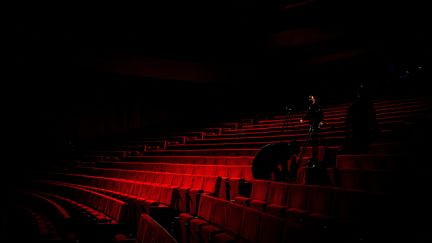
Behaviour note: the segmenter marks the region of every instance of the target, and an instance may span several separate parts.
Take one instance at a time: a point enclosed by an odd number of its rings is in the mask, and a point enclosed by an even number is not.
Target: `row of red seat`
[[[355,215],[356,213],[363,212],[363,209],[370,208],[379,209],[385,199],[385,194],[354,190],[347,190],[335,187],[314,185],[303,185],[260,180],[253,180],[251,193],[249,197],[239,196],[235,198],[233,202],[246,206],[280,217],[289,217],[295,221],[302,221],[306,215],[311,216],[331,219],[332,218],[342,219],[348,221],[356,221],[360,215]],[[357,212],[345,209],[363,204],[362,208],[357,208]],[[348,216],[348,211],[354,215]]]
[[[41,188],[57,198],[62,198],[63,201],[67,201],[72,204],[84,209],[95,216],[100,221],[107,223],[116,224],[125,221],[126,214],[125,213],[127,204],[124,202],[115,198],[90,190],[75,185],[67,184],[63,182],[58,182],[45,180],[38,182],[44,186]]]
[[[282,219],[266,214],[222,200],[206,195],[202,195],[199,205],[199,210],[197,216],[185,213],[180,214],[180,225],[182,238],[182,242],[186,243],[209,242],[225,242],[237,240],[248,242],[281,242],[284,223]]]
[[[400,154],[361,154],[351,155],[338,155],[336,158],[336,163],[335,168],[328,168],[327,173],[333,185],[343,188],[377,192],[385,192],[390,190],[397,179],[402,179],[397,176],[403,165]]]
[[[358,192],[338,191],[341,200],[337,206],[339,214],[335,217],[326,217],[318,212],[312,211],[303,218],[303,221],[295,220],[291,220],[291,215],[287,213],[285,217],[278,217],[262,211],[257,210],[253,208],[220,199],[207,195],[202,195],[200,200],[198,213],[196,216],[186,213],[180,214],[180,226],[182,234],[182,242],[188,243],[207,242],[304,242],[337,242],[340,240],[348,241],[355,237],[358,241],[367,234],[374,231],[377,223],[380,222],[378,215],[374,214],[376,212],[367,212],[370,208],[367,202],[366,198],[359,198]],[[317,208],[323,202],[320,197],[315,202],[311,200],[310,204]],[[362,221],[353,221],[352,214],[361,217]],[[301,209],[290,208],[292,213]],[[354,207],[358,207],[356,211],[351,211]]]
[[[119,162],[105,162],[96,164],[99,167],[79,167],[79,166],[71,168],[71,171],[90,173],[102,173],[103,171],[107,171],[107,173],[113,173],[114,177],[116,177],[134,180],[140,180],[141,174],[148,172],[170,173],[183,174],[205,175],[210,176],[216,176],[236,178],[243,178],[247,180],[252,179],[251,165],[214,165],[192,164],[155,163],[141,163]]]
[[[210,192],[219,197],[227,199],[233,198],[239,194],[244,181],[253,179],[251,172],[250,166],[227,166],[205,165],[195,165],[192,167],[184,167],[182,173],[160,172],[154,171],[132,170],[128,170],[112,168],[72,167],[71,171],[79,174],[94,175],[115,178],[119,178],[143,182],[185,187],[192,186],[186,183],[182,186],[182,181],[187,181],[194,176],[197,178],[205,178],[209,181],[214,181],[222,180],[219,184],[215,185],[209,184],[204,191]],[[153,169],[161,168],[154,164]],[[171,168],[177,168],[170,166],[174,164],[167,164]],[[176,167],[181,169],[181,164]],[[200,187],[197,184],[195,188]],[[214,190],[217,186],[218,190]]]
[[[192,143],[211,142],[209,141],[219,142],[223,139],[242,138],[256,137],[260,136],[267,137],[276,136],[285,134],[291,136],[291,139],[299,139],[307,134],[309,128],[307,124],[301,126],[293,124],[286,128],[286,121],[282,121],[277,123],[272,124],[260,125],[255,125],[252,127],[243,128],[235,131],[226,132],[220,135],[216,136],[208,136],[208,139],[200,141],[190,142]],[[329,122],[327,119],[325,124],[320,130],[329,134],[342,134],[345,132],[346,124],[345,118],[338,121]],[[388,119],[377,119],[377,124],[381,127],[386,127],[388,128],[396,125],[400,125],[402,121],[399,119],[390,118]],[[208,140],[213,139],[215,140]]]
[[[34,208],[28,206],[20,205],[17,208],[25,215],[23,220],[31,221],[32,225],[34,225],[33,229],[36,229],[37,235],[32,237],[32,242],[63,242],[64,238],[62,238],[62,234],[58,230],[54,222],[48,217],[43,213]],[[22,236],[16,236],[14,240],[20,240]],[[25,232],[28,233],[30,232]]]
[[[271,142],[276,140],[280,140],[283,135],[284,131],[280,130],[279,132],[273,129],[275,127],[282,127],[286,121],[284,116],[276,119],[262,120],[258,121],[258,124],[252,123],[237,129],[226,129],[217,133],[212,132],[213,135],[205,136],[206,132],[199,132],[202,136],[195,140],[188,141],[187,144],[183,143],[172,143],[171,149],[187,150],[202,149],[211,144],[217,147],[215,144],[223,145],[234,143],[229,139],[236,139],[237,142],[252,142],[258,139],[261,141]],[[377,119],[380,126],[387,126],[396,121],[403,121],[412,117],[430,110],[429,100],[423,99],[411,100],[407,99],[405,104],[398,101],[388,101],[376,102]],[[343,140],[343,135],[336,135],[340,133],[344,133],[345,117],[347,106],[342,106],[338,108],[335,106],[326,108],[326,125],[322,129],[322,135],[326,141],[328,136],[338,137]],[[120,158],[129,156],[128,151],[98,151],[93,155],[100,155],[108,157],[116,157]],[[296,139],[300,140],[302,134],[307,133],[307,124],[300,124],[294,123],[289,127],[299,133]],[[254,155],[243,151],[225,151],[232,155]],[[191,151],[184,151],[187,153],[171,152],[166,155],[176,155],[198,154]],[[294,117],[301,117],[303,112],[296,112]],[[330,138],[329,143],[335,142],[339,144],[342,140],[334,141]],[[162,153],[156,153],[152,152],[145,155],[156,155]],[[206,151],[206,153],[215,155],[220,153],[214,153],[210,151]],[[269,131],[261,130],[259,132],[255,129],[263,129],[269,129]],[[412,110],[416,110],[414,115]],[[156,151],[165,151],[165,149]]]
[[[400,114],[405,114],[410,113],[413,109],[420,110],[422,109],[427,110],[429,105],[428,100],[418,99],[413,100],[411,99],[406,99],[403,104],[399,101],[375,100],[374,103],[377,113],[377,117],[380,122],[385,116],[392,116]],[[261,125],[268,124],[280,123],[280,127],[286,120],[286,116],[277,117],[277,116],[273,119],[267,119],[258,121],[258,125],[254,122],[247,122],[240,127],[236,122],[236,126],[223,128],[207,128],[201,131],[206,134],[194,142],[198,142],[205,139],[205,137],[216,137],[221,138],[226,134],[228,135],[232,133],[237,134],[242,133],[243,130],[251,128],[256,129]],[[336,118],[341,119],[341,121],[345,119],[346,111],[348,109],[349,103],[341,106],[331,106],[325,108],[326,117],[331,120],[328,120],[330,123],[332,118]],[[302,112],[296,112],[292,117],[296,121],[305,114]],[[217,129],[219,130],[216,133],[212,130]],[[302,125],[306,128],[305,124]],[[333,128],[336,125],[332,125]],[[211,130],[210,132],[206,130]],[[397,105],[394,103],[397,102]]]
[[[240,166],[228,165],[230,166],[214,165],[186,164],[158,163],[111,162],[98,163],[99,166],[113,167],[115,168],[94,168],[76,167],[74,172],[121,178],[135,180],[146,181],[145,177],[149,173],[143,171],[163,171],[171,173],[202,175],[210,175],[221,176],[223,180],[220,197],[225,197],[228,188],[233,189],[229,193],[228,199],[236,196],[241,189],[236,187],[241,185],[240,178],[247,181],[253,179],[251,172],[250,166]],[[386,191],[391,188],[393,177],[389,171],[372,169],[368,169],[390,164],[395,165],[399,157],[396,155],[340,155],[335,169],[328,169],[327,177],[332,185],[348,189],[354,189],[379,192]],[[361,169],[353,169],[349,167],[351,165],[358,165]],[[117,169],[117,167],[136,170],[129,170]],[[300,185],[306,183],[305,181],[299,181]],[[230,181],[233,184],[227,186]],[[304,177],[298,176],[299,180]],[[300,175],[303,170],[299,170]]]
[[[164,205],[169,206],[181,211],[187,211],[196,212],[198,198],[201,193],[209,193],[214,195],[218,195],[221,182],[221,178],[216,176],[210,176],[183,174],[152,172],[142,172],[146,177],[141,180],[134,180],[102,177],[103,175],[96,176],[92,175],[57,173],[50,173],[49,178],[56,180],[60,180],[81,185],[90,186],[93,188],[100,188],[104,192],[108,192],[112,195],[125,197],[127,199],[137,199],[141,201],[147,201],[151,200],[151,204],[145,203],[143,205],[156,206],[161,203]],[[109,171],[114,172],[115,170]]]
[[[374,107],[377,114],[386,114],[393,113],[391,114],[400,113],[404,113],[412,111],[414,109],[423,108],[427,108],[431,102],[426,98],[424,99],[417,97],[415,99],[411,99],[385,100],[380,101],[376,100],[373,100]],[[351,104],[346,104],[342,105],[335,105],[324,107],[322,108],[326,112],[326,116],[342,116],[346,115],[346,112]],[[275,116],[274,119],[268,120],[263,120],[259,123],[266,123],[287,118],[284,116]],[[302,112],[298,112],[295,117],[301,118],[303,114]]]
[[[62,225],[67,225],[71,217],[69,212],[63,207],[54,201],[42,195],[35,192],[17,190],[18,196],[28,203],[29,201],[34,206],[36,206],[51,215],[54,215],[57,220],[58,218]]]
[[[147,162],[145,163],[151,162],[168,163],[183,164],[181,163],[188,164],[201,164],[224,165],[241,165],[250,164],[253,158],[254,153],[256,153],[257,149],[252,150],[252,155],[244,156],[228,156],[224,155],[216,156],[209,156],[201,155],[193,156],[189,155],[171,156],[159,156],[157,155],[153,156],[149,155],[143,156],[132,156],[124,158],[122,162]]]

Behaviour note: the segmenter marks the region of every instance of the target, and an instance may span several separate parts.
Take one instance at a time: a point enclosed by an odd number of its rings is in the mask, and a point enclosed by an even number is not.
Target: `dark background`
[[[6,134],[11,134],[9,155],[31,167],[65,150],[70,142],[77,143],[91,139],[135,132],[162,134],[179,127],[192,127],[272,112],[283,113],[285,105],[291,105],[297,110],[304,109],[307,94],[317,94],[323,105],[352,101],[358,84],[367,83],[373,96],[393,96],[428,93],[423,87],[430,76],[430,45],[427,7],[413,1],[388,2],[364,1],[316,0],[312,4],[296,5],[304,1],[258,1],[193,1],[172,3],[167,1],[144,3],[87,4],[77,3],[25,3],[13,6],[11,19],[13,33],[9,37],[13,55],[10,81],[4,85]]]

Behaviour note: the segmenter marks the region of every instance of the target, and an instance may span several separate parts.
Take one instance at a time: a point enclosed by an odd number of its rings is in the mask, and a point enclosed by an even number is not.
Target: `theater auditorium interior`
[[[431,35],[426,4],[413,1],[319,0],[234,1],[147,2],[59,3],[35,2],[13,6],[9,20],[13,30],[8,48],[13,54],[11,74],[3,83],[3,145],[1,218],[2,242],[129,243],[171,242],[176,243],[231,242],[341,242],[432,242],[430,197],[432,97],[427,82],[431,80]],[[281,160],[273,156],[259,156],[265,166],[281,162],[269,179],[258,178],[252,169],[255,156],[271,145],[282,143],[289,146],[295,142],[300,145],[300,152]],[[318,129],[300,120],[306,116],[309,94],[317,97],[323,116],[323,123]],[[359,100],[371,109],[354,114],[354,109],[362,107]]]

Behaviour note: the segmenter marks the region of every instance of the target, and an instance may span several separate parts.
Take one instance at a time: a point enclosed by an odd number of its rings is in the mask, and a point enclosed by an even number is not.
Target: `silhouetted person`
[[[309,103],[307,109],[305,116],[301,120],[300,118],[300,123],[303,123],[305,119],[309,122],[310,126],[308,136],[306,141],[305,146],[312,145],[312,158],[310,159],[308,164],[313,167],[317,161],[319,137],[319,132],[320,128],[323,124],[324,115],[316,96],[312,95],[309,95],[308,98]]]
[[[370,100],[364,85],[360,85],[358,89],[356,98],[348,109],[346,121],[346,134],[349,147],[350,145],[351,152],[356,153],[367,153],[369,149],[371,143],[378,131],[377,123],[376,118],[376,114],[373,103]]]
[[[299,145],[297,141],[288,142],[279,142],[266,145],[259,150],[255,156],[252,162],[252,172],[254,179],[272,180],[279,181],[284,181],[288,178],[289,174],[288,167],[288,160],[294,155],[298,154],[300,149]]]
[[[323,113],[320,105],[318,101],[316,96],[312,95],[308,95],[308,101],[309,103],[307,109],[306,114],[300,121],[302,124],[305,120],[309,121],[309,124],[314,128],[319,128],[322,124],[323,126]]]

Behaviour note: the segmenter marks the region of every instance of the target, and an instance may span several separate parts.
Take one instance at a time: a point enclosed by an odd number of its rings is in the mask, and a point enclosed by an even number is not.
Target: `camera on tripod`
[[[285,111],[289,112],[293,111],[293,107],[294,108],[292,105],[289,105],[285,106]]]
[[[292,111],[294,110],[294,106],[290,105],[286,105],[285,108],[285,118],[284,122],[282,126],[282,132],[288,132],[289,125],[289,121],[292,116]]]

